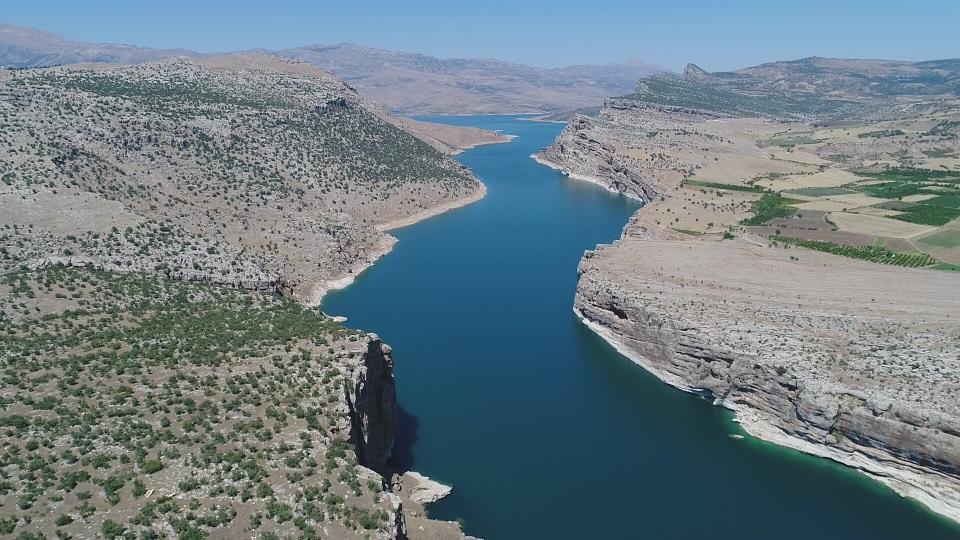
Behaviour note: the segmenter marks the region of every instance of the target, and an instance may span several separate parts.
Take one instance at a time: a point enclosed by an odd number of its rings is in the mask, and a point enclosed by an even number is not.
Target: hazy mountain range
[[[442,59],[426,55],[377,49],[354,44],[316,45],[280,50],[257,50],[304,61],[324,69],[352,85],[362,94],[396,111],[407,113],[455,113],[554,112],[599,105],[608,96],[631,92],[637,79],[668,70],[636,60],[619,64],[570,66],[563,68],[543,68],[490,59]],[[116,44],[80,42],[49,32],[0,23],[0,65],[8,67],[38,67],[86,62],[137,63],[172,56],[200,57],[204,54],[184,49],[155,49]]]

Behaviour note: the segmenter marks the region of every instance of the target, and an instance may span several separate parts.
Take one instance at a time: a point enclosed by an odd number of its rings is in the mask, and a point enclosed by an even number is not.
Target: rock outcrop
[[[389,346],[384,344],[375,334],[371,334],[366,352],[363,358],[363,368],[356,371],[350,384],[344,389],[351,422],[351,438],[360,464],[382,473],[386,473],[386,462],[391,457],[396,433],[397,409],[396,391],[391,350]]]
[[[640,176],[624,157],[616,152],[616,144],[603,137],[613,131],[605,128],[615,124],[615,120],[609,116],[617,115],[613,108],[606,107],[600,117],[590,117],[578,115],[571,118],[555,143],[545,148],[534,157],[540,162],[562,171],[567,176],[596,183],[613,192],[646,202],[655,200],[667,190],[656,178]]]
[[[412,471],[404,473],[401,479],[403,490],[411,500],[420,504],[428,504],[433,503],[449,495],[452,491],[451,487],[439,483],[423,475]]]
[[[683,73],[683,77],[688,78],[702,76],[707,76],[709,72],[707,72],[695,64],[689,62],[685,67]]]

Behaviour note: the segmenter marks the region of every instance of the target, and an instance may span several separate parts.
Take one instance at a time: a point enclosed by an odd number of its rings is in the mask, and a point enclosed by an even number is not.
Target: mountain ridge
[[[669,70],[634,58],[624,63],[596,65],[575,65],[558,68],[537,67],[490,58],[439,58],[425,54],[384,49],[342,42],[333,44],[316,43],[299,47],[280,49],[254,48],[244,52],[273,54],[309,63],[324,69],[358,89],[364,96],[381,103],[391,110],[409,114],[422,114],[554,112],[600,105],[607,96],[628,93],[638,78]],[[154,49],[127,45],[97,44],[73,40],[51,32],[0,23],[0,65],[13,68],[38,67],[89,62],[121,63],[140,63],[172,56],[196,58],[221,55],[227,53],[202,53],[185,49]]]

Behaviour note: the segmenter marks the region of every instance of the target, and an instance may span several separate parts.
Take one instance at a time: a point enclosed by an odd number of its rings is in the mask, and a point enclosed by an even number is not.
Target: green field
[[[903,221],[932,226],[942,226],[960,217],[960,190],[956,186],[960,179],[960,172],[923,169],[898,168],[878,172],[860,171],[855,173],[860,176],[883,181],[883,183],[865,185],[855,184],[846,186],[868,195],[890,200],[875,206],[905,212],[891,218]],[[930,199],[913,203],[902,202],[902,198],[919,194],[939,195]]]
[[[862,139],[865,138],[880,138],[897,136],[901,136],[905,134],[902,130],[896,129],[892,130],[889,129],[885,130],[881,130],[862,133],[858,134],[857,137]]]
[[[901,253],[874,246],[854,246],[818,241],[772,236],[771,241],[788,244],[847,257],[883,264],[910,267],[924,267],[934,265],[937,261],[928,255],[920,253]]]
[[[942,270],[960,272],[960,265],[955,264],[951,263],[940,262],[930,267],[936,270]]]
[[[960,209],[960,193],[953,193],[951,194],[947,194],[923,202],[926,204],[930,204],[942,207]]]
[[[766,190],[759,186],[753,185],[731,184],[709,182],[693,180],[685,180],[684,185],[691,186],[723,190],[762,193]]]
[[[754,216],[743,220],[741,225],[754,226],[761,225],[775,218],[784,218],[792,216],[797,210],[792,205],[801,203],[805,201],[783,197],[774,193],[766,192],[758,201],[754,202],[752,209]]]
[[[928,169],[904,168],[895,168],[879,172],[865,171],[857,171],[856,175],[874,179],[907,182],[930,182],[947,181],[947,182],[960,180],[960,172]]]
[[[921,188],[926,187],[922,184],[911,182],[888,182],[881,184],[876,184],[857,186],[858,190],[868,195],[881,198],[898,199],[908,196],[924,193]]]
[[[791,190],[784,193],[814,197],[824,197],[828,196],[852,194],[857,192],[852,190],[838,187],[809,187],[807,188],[803,188]]]
[[[937,206],[928,202],[914,204],[902,209],[904,213],[893,217],[893,219],[914,223],[935,226],[942,226],[959,217],[960,217],[960,209]]]
[[[945,248],[954,248],[960,246],[960,230],[943,230],[930,236],[920,239],[919,242],[930,245]]]
[[[787,148],[790,148],[794,146],[819,143],[824,141],[819,139],[815,139],[806,135],[794,135],[796,136],[776,137],[760,142],[760,146],[775,146]]]

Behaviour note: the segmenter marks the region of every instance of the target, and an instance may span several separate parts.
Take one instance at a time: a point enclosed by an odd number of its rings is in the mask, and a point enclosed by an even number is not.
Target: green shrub
[[[153,459],[145,461],[141,464],[141,468],[145,473],[149,474],[153,474],[163,469],[163,465],[161,459]]]

